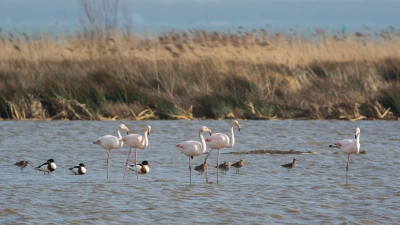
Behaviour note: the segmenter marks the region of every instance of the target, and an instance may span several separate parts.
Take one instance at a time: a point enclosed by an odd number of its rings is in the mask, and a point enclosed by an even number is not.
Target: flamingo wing
[[[343,153],[350,154],[355,152],[357,148],[357,144],[355,139],[346,139],[339,141],[334,144],[339,147]]]
[[[183,153],[188,156],[199,156],[203,154],[202,149],[202,145],[200,142],[196,141],[184,141],[186,142],[179,143],[177,146],[179,150]]]
[[[224,134],[220,133],[216,133],[212,135],[211,136],[206,138],[205,140],[208,145],[212,148],[215,149],[219,149],[224,147],[229,146],[229,141],[230,141],[228,136]]]
[[[137,134],[131,134],[129,135],[128,135],[123,138],[128,146],[132,147],[133,148],[143,148],[145,142],[145,138],[141,135]]]
[[[121,144],[120,140],[116,137],[111,135],[106,135],[100,138],[101,142],[100,144],[103,148],[108,150],[111,149],[117,149],[122,147]]]

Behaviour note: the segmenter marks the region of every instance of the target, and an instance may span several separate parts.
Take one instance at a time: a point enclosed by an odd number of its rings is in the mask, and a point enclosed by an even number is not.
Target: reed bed
[[[400,115],[400,33],[392,27],[377,34],[328,34],[323,30],[316,30],[315,34],[305,37],[294,31],[290,34],[270,33],[263,29],[248,31],[240,30],[227,34],[194,30],[179,33],[174,31],[158,36],[140,36],[115,32],[105,35],[94,35],[80,34],[54,39],[45,35],[33,38],[26,34],[17,32],[6,34],[0,32],[0,118],[5,119],[88,119],[93,120],[116,119],[199,119],[203,118],[222,119],[228,118],[251,119],[285,119],[289,118],[306,119],[398,119]]]

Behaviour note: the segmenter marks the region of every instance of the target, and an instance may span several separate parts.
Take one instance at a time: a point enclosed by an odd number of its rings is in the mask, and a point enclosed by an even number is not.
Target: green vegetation
[[[86,119],[99,120],[116,118],[121,119],[183,119],[204,118],[221,119],[225,118],[256,119],[294,118],[301,119],[398,119],[400,115],[400,35],[393,27],[379,34],[365,35],[359,32],[340,38],[338,34],[329,35],[319,29],[311,38],[304,38],[295,32],[289,35],[267,33],[264,29],[242,32],[240,28],[237,32],[229,34],[211,33],[200,30],[192,30],[180,33],[173,32],[157,37],[150,36],[142,37],[124,33],[110,32],[98,35],[94,32],[56,39],[51,39],[45,36],[34,39],[23,33],[4,34],[0,32],[0,118],[5,119]]]

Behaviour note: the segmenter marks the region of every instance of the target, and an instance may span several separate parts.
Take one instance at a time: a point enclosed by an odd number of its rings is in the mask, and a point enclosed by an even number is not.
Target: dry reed
[[[36,39],[20,33],[0,34],[0,117],[11,119],[87,119],[98,120],[119,118],[140,120],[145,119],[241,118],[256,119],[286,118],[343,119],[355,120],[368,118],[395,119],[400,116],[399,78],[400,64],[400,35],[393,29],[374,35],[365,35],[360,32],[340,38],[336,35],[329,35],[319,30],[308,39],[294,32],[290,35],[270,34],[261,29],[248,32],[233,32],[229,34],[191,30],[182,33],[172,32],[156,37],[150,35],[144,37],[114,33],[110,36],[94,38],[86,35],[78,35],[57,39],[52,39],[44,35]]]

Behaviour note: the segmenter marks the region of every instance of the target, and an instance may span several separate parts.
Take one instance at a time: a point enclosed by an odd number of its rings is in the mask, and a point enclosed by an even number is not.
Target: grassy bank
[[[113,34],[107,37],[92,35],[78,35],[54,40],[45,36],[34,39],[23,33],[0,34],[0,117],[4,119],[111,119],[181,119],[204,118],[220,119],[227,118],[252,119],[288,118],[311,119],[399,119],[400,112],[400,34],[393,28],[379,34],[367,35],[360,33],[350,34],[345,37],[341,35],[326,35],[322,29],[309,38],[304,38],[294,32],[289,35],[267,33],[264,29],[245,32],[239,30],[230,34],[210,33],[199,30],[177,33],[172,32],[158,37],[139,37],[132,35]]]

